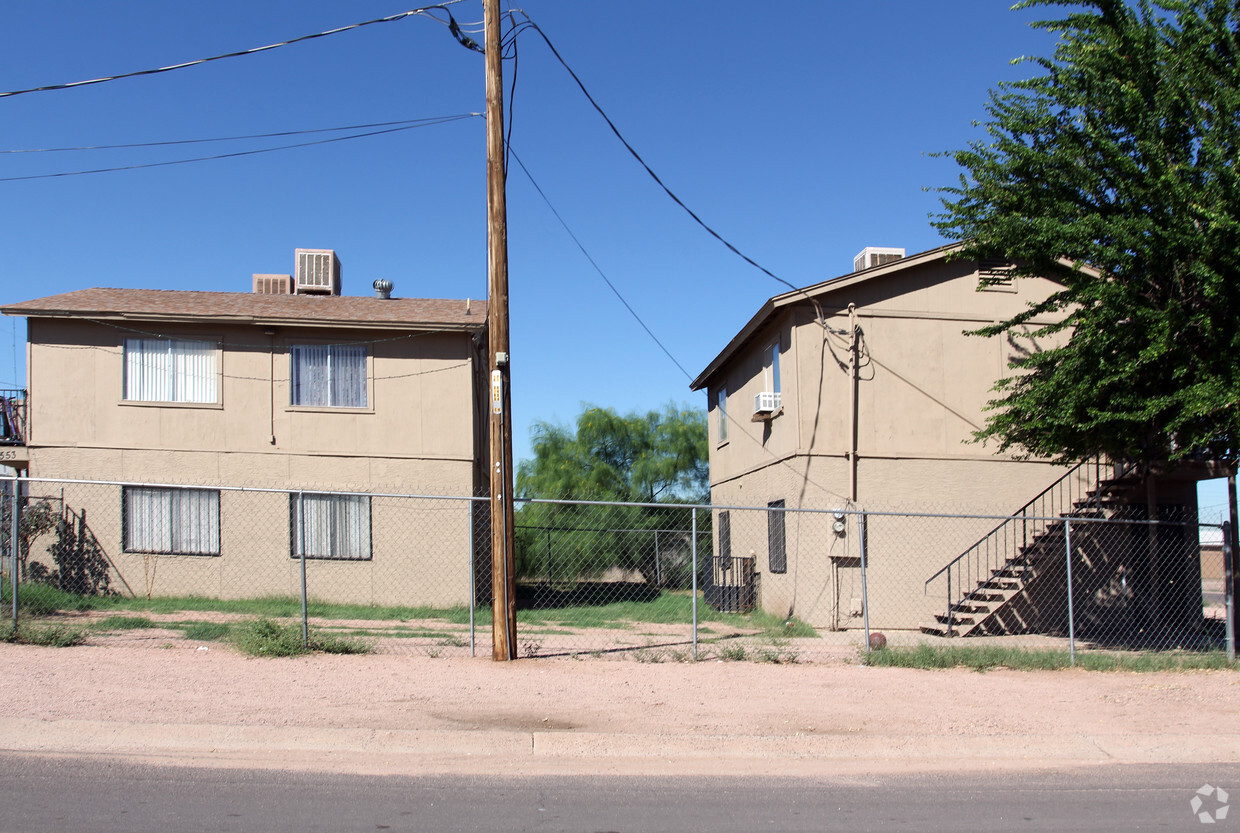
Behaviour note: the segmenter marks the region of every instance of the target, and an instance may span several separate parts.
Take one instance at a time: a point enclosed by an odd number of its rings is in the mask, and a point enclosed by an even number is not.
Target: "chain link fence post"
[[[304,491],[298,490],[298,511],[297,526],[298,546],[300,558],[300,568],[302,627],[303,648],[308,648],[308,614],[307,591],[307,574],[305,544],[305,538]]]
[[[1228,660],[1234,662],[1236,658],[1236,612],[1235,585],[1236,555],[1232,542],[1232,528],[1230,522],[1225,521],[1222,525],[1222,546],[1224,573],[1224,581],[1226,644]]]
[[[691,568],[692,579],[691,583],[692,591],[692,651],[694,660],[698,660],[698,547],[697,506],[691,510]]]
[[[19,623],[18,600],[19,539],[19,509],[20,473],[15,472],[12,484],[11,505],[9,529],[9,538],[11,553],[10,577],[13,627],[16,632]]]
[[[1071,527],[1071,518],[1065,518],[1066,583],[1067,587],[1067,608],[1069,639],[1070,665],[1075,665],[1075,632],[1074,599],[1072,560]]]
[[[868,528],[868,518],[866,513],[862,511],[857,518],[858,526],[858,540],[860,560],[860,574],[862,597],[862,607],[864,630],[864,643],[867,654],[871,651],[869,614],[869,604],[867,580]]]
[[[469,561],[470,602],[469,619],[469,631],[470,653],[471,657],[476,657],[476,620],[477,592],[475,546],[475,523],[476,513],[474,500],[466,502],[466,509],[468,514],[467,529],[467,557]]]

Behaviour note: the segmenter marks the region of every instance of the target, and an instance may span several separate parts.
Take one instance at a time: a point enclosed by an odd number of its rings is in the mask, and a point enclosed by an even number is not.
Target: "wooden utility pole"
[[[486,89],[489,301],[488,320],[491,385],[490,440],[490,497],[493,610],[493,661],[508,661],[516,658],[516,623],[512,451],[509,340],[508,270],[505,181],[505,151],[503,137],[503,93],[501,63],[499,0],[484,0]]]

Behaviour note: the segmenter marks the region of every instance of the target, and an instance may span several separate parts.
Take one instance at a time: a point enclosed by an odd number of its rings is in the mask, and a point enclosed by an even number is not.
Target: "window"
[[[731,552],[730,517],[729,511],[723,510],[718,513],[718,557],[722,559],[731,559]]]
[[[219,492],[214,490],[143,487],[124,487],[122,492],[123,510],[123,539],[125,552],[194,555],[220,555],[220,523]]]
[[[769,569],[770,573],[787,573],[786,543],[786,522],[785,501],[781,499],[768,503],[768,549]]]
[[[371,556],[371,526],[370,497],[366,495],[302,494],[292,493],[290,497],[291,509],[291,553],[294,558],[301,558],[301,546],[304,542],[306,557],[339,560],[369,560]]]
[[[764,390],[779,395],[781,391],[780,372],[780,349],[779,342],[777,341],[767,347],[764,359]]]
[[[727,391],[726,387],[722,387],[717,391],[716,398],[716,408],[718,441],[720,444],[728,440],[727,395]]]
[[[291,375],[292,381],[291,404],[297,406],[355,408],[367,408],[367,349],[365,345],[324,344],[320,345],[294,345],[291,349]]]
[[[126,338],[124,342],[124,399],[134,401],[189,403],[218,403],[218,351],[214,345],[205,341],[153,338]]]

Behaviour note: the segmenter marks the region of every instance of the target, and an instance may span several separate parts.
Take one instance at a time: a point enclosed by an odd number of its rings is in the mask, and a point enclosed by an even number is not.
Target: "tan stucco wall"
[[[977,274],[971,263],[939,262],[924,265],[909,275],[897,275],[839,290],[821,301],[827,327],[837,332],[849,330],[848,304],[854,302],[868,355],[859,372],[857,419],[859,456],[967,459],[991,459],[993,450],[968,441],[984,421],[983,407],[1014,353],[1030,344],[963,334],[967,331],[1005,319],[1045,296],[1056,285],[1041,279],[1020,279],[1012,291],[977,291]],[[852,427],[850,377],[846,368],[850,347],[848,335],[832,335],[817,324],[812,306],[804,304],[778,312],[709,384],[712,483],[721,483],[790,453],[842,455],[849,451]],[[754,396],[767,385],[762,371],[765,347],[777,339],[780,343],[783,413],[766,422],[751,423]],[[726,443],[720,443],[715,391],[727,384],[730,422]]]
[[[393,332],[282,330],[268,337],[260,328],[160,325],[162,335],[210,340],[221,344],[220,402],[203,406],[128,402],[123,399],[123,340],[131,331],[90,322],[33,319],[29,322],[30,438],[33,476],[44,476],[233,484],[310,483],[367,489],[373,484],[402,490],[464,488],[471,495],[475,483],[456,474],[452,463],[474,464],[479,436],[474,357],[468,333],[416,334],[405,339]],[[328,340],[346,341],[375,340],[370,346],[367,409],[296,408],[289,405],[290,344]]]
[[[290,493],[220,491],[220,554],[208,556],[131,553],[124,551],[121,486],[34,480],[28,486],[33,497],[64,495],[64,505],[78,515],[85,513],[86,524],[110,565],[111,590],[129,596],[197,596],[227,599],[300,596],[301,562],[291,556]],[[342,561],[307,559],[308,597],[333,602],[384,605],[455,607],[470,604],[470,502],[465,500],[430,500],[384,497],[371,498],[371,556],[368,560]],[[33,557],[52,569],[54,564],[41,541],[32,549]]]
[[[760,507],[783,498],[788,507],[841,508],[1007,516],[1066,473],[1063,467],[996,456],[992,448],[969,441],[984,422],[983,408],[1012,355],[1030,342],[965,335],[965,331],[1006,319],[1053,290],[1055,283],[1025,278],[1008,288],[980,292],[974,263],[937,260],[893,275],[854,284],[821,297],[827,332],[808,303],[778,309],[711,382],[708,390],[713,503]],[[860,573],[854,515],[849,515],[844,537],[831,532],[831,515],[787,516],[788,572],[770,573],[765,512],[733,513],[733,555],[756,554],[762,607],[780,616],[791,613],[818,627],[859,627]],[[915,628],[938,608],[939,601],[926,579],[999,523],[993,520],[873,518],[870,523],[870,566],[867,575],[871,627]],[[766,346],[779,339],[783,412],[766,422],[750,422],[754,396],[768,384],[763,369]],[[865,344],[857,396],[856,504],[851,504],[852,381],[847,366],[850,349],[848,304],[854,304]],[[727,442],[719,442],[715,391],[726,382],[730,420]]]
[[[789,508],[847,509],[845,535],[834,534],[831,512],[788,513],[786,523],[787,573],[770,573],[766,511],[731,510],[733,556],[755,556],[760,585],[759,601],[764,609],[779,616],[793,614],[817,628],[860,627],[862,617],[849,615],[862,595],[856,510],[877,513],[870,517],[867,580],[871,628],[916,628],[940,608],[942,586],[925,587],[925,580],[1000,523],[989,518],[901,517],[899,513],[923,513],[927,515],[1008,515],[1069,471],[1046,463],[974,460],[861,459],[858,480],[865,493],[882,494],[886,499],[861,502],[850,508],[843,496],[848,484],[848,462],[842,458],[811,458],[807,474],[804,458],[775,464],[713,488],[711,497],[716,505],[759,508],[781,498]]]
[[[32,319],[29,323],[30,477],[63,479],[471,497],[485,488],[485,422],[476,352],[469,333],[412,334],[371,330],[281,329],[270,335],[258,327],[147,323],[129,329],[80,321]],[[149,555],[123,552],[121,487],[35,481],[30,494],[64,495],[66,508],[86,515],[88,525],[111,564],[114,590],[138,594],[237,597],[300,594],[300,565],[290,557],[289,493],[222,491],[220,500],[221,554],[217,556]],[[465,500],[427,501],[374,497],[371,504],[372,558],[365,561],[331,562],[311,559],[307,566],[310,597],[342,602],[447,606],[467,604],[470,598],[470,508]],[[135,403],[123,401],[123,340],[136,329],[168,336],[209,340],[221,344],[219,402],[205,405]],[[328,341],[369,341],[368,401],[365,409],[294,408],[289,405],[290,344]]]

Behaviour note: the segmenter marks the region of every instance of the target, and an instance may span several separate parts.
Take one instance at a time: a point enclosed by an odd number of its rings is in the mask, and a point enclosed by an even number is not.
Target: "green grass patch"
[[[1228,661],[1224,651],[1190,652],[1077,652],[1075,667],[1067,650],[1035,650],[998,646],[938,646],[922,644],[917,646],[889,647],[861,654],[863,664],[875,667],[899,667],[929,670],[952,668],[967,668],[979,671],[1006,669],[1028,671],[1060,670],[1073,667],[1096,671],[1153,672],[1227,669],[1240,670],[1240,664]]]
[[[92,624],[92,629],[99,631],[113,631],[147,629],[161,627],[148,617],[142,616],[118,615],[112,615]]]
[[[10,622],[5,622],[0,627],[0,642],[49,647],[69,647],[82,644],[87,635],[83,629],[56,624],[43,625],[21,624],[16,627]]]
[[[222,599],[198,596],[184,596],[141,598],[117,595],[103,596],[79,596],[47,585],[29,584],[19,587],[19,607],[27,613],[41,615],[59,612],[101,611],[122,614],[172,614],[190,612],[215,612],[270,619],[293,619],[301,616],[300,598],[289,596],[275,596],[252,599]],[[517,613],[518,622],[527,627],[558,629],[559,634],[582,629],[629,630],[636,624],[691,624],[693,616],[693,595],[688,591],[662,591],[647,600],[629,600],[598,604],[582,604],[559,607],[521,607]],[[453,625],[467,625],[471,619],[469,607],[389,606],[309,602],[309,615],[316,619],[402,622],[430,620]],[[794,618],[786,619],[759,610],[749,614],[722,613],[706,605],[700,593],[697,606],[699,622],[750,631],[774,638],[816,637],[814,629]],[[475,627],[486,630],[491,624],[490,606],[474,610]]]
[[[693,619],[693,595],[683,591],[661,591],[658,596],[648,601],[620,601],[595,605],[580,605],[560,607],[527,607],[517,611],[517,622],[529,625],[556,625],[573,628],[630,629],[635,623],[650,624],[691,624]],[[784,618],[759,610],[746,614],[724,613],[709,607],[699,592],[697,609],[700,632],[711,632],[700,625],[705,622],[747,630],[754,630],[773,637],[816,637],[817,633],[812,627],[794,617]],[[490,609],[480,612],[479,623],[490,621]]]
[[[18,611],[34,615],[45,615],[57,612],[78,612],[96,609],[97,602],[108,597],[84,596],[61,590],[54,586],[37,583],[19,583],[18,592]],[[6,580],[0,588],[0,605],[11,611],[12,597],[12,586]]]
[[[294,596],[273,596],[250,599],[225,599],[197,596],[176,596],[144,598],[118,595],[100,596],[83,596],[66,592],[51,586],[32,583],[19,586],[19,608],[32,612],[50,613],[60,611],[122,611],[156,613],[174,613],[192,611],[216,612],[272,618],[301,617],[301,600]],[[454,624],[467,624],[469,620],[469,607],[438,608],[423,606],[388,606],[332,603],[310,600],[309,613],[315,618],[402,621],[421,619],[437,619]],[[3,588],[3,600],[11,599],[11,591],[6,583]]]
[[[240,651],[254,656],[277,657],[295,656],[311,652],[342,654],[359,654],[373,652],[373,646],[368,642],[352,637],[311,630],[305,643],[300,624],[281,624],[266,618],[261,618],[232,628],[233,642]]]

